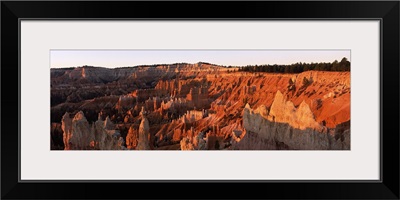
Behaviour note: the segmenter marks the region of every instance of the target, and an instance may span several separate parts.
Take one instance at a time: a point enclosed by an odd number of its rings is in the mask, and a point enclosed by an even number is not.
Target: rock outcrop
[[[292,102],[286,100],[281,92],[278,90],[275,97],[270,109],[269,116],[267,116],[271,121],[283,123],[288,123],[291,127],[303,130],[307,128],[311,128],[316,129],[321,131],[322,128],[320,124],[316,122],[315,118],[308,105],[303,100],[297,109]],[[263,112],[257,111],[264,117],[266,117],[267,112],[264,106]],[[249,108],[248,103],[245,108]]]
[[[82,150],[87,149],[94,148],[94,146],[92,142],[95,139],[88,122],[85,117],[82,111],[81,111],[77,113],[76,113],[72,120],[71,118],[70,118],[68,113],[67,113],[63,116],[62,127],[64,134],[63,134],[65,150]]]
[[[128,133],[126,137],[126,143],[127,149],[132,150],[136,149],[137,145],[138,145],[139,137],[138,130],[136,129],[132,126],[131,126],[128,131]]]
[[[87,66],[67,69],[51,69],[51,149],[64,149],[68,150],[81,149],[122,149],[139,150],[157,149],[162,150],[223,150],[232,149],[236,150],[301,149],[311,150],[350,149],[350,72],[340,72],[309,71],[297,74],[237,72],[237,68],[228,68],[205,63],[188,64],[184,63],[129,67],[108,69]],[[77,114],[70,116],[66,111]]]
[[[205,135],[203,132],[201,132],[196,136],[192,136],[194,135],[190,134],[182,138],[182,139],[180,142],[180,146],[181,150],[207,150],[207,140],[205,137],[204,139]],[[191,131],[193,131],[192,129]]]
[[[95,148],[95,149],[104,150],[120,150],[125,149],[124,144],[125,143],[119,132],[120,131],[115,130],[115,125],[111,122],[109,118],[107,117],[105,121],[103,121],[99,118],[94,124],[93,129],[95,137],[95,142],[94,140]]]
[[[62,120],[63,139],[64,143],[65,150],[117,150],[126,149],[123,145],[124,141],[119,132],[109,128],[115,128],[111,121],[107,118],[105,122],[100,119],[98,119],[94,124],[90,125],[86,119],[82,111],[81,112],[76,113],[72,120],[69,115],[69,113],[65,113]]]
[[[181,151],[182,150],[194,150],[194,147],[192,143],[191,138],[187,137],[183,138],[180,142]]]
[[[142,108],[141,115],[142,119],[139,127],[138,134],[138,143],[136,149],[137,150],[150,150],[150,135],[149,131],[150,129],[148,120],[145,113],[144,108]]]
[[[268,116],[263,115],[259,111],[251,109],[249,105],[246,105],[243,116],[243,125],[247,133],[240,141],[240,143],[247,140],[253,140],[252,142],[248,142],[249,146],[243,144],[240,148],[251,149],[255,148],[249,144],[263,143],[258,145],[257,149],[264,145],[264,148],[269,148],[274,145],[277,147],[284,147],[287,149],[314,150],[345,149],[350,150],[350,129],[333,129],[329,129],[317,123],[307,104],[302,102],[298,108],[294,107],[292,102],[285,100],[280,92],[278,92],[272,105]]]

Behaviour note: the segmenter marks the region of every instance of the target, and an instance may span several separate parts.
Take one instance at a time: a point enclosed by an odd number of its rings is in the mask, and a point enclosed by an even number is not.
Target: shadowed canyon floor
[[[238,72],[236,68],[227,68],[206,63],[178,64],[108,69],[97,67],[87,67],[51,69],[51,150],[58,150],[350,150],[350,72],[307,71],[295,74]]]

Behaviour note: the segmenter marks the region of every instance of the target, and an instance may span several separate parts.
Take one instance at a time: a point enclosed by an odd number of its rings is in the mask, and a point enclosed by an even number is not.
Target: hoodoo
[[[248,150],[350,150],[350,101],[351,91],[349,65],[345,58],[343,62],[309,64],[301,63],[283,66],[277,65],[230,67],[200,62],[195,64],[179,63],[117,68],[113,69],[87,66],[61,69],[51,69],[51,149],[70,150]]]

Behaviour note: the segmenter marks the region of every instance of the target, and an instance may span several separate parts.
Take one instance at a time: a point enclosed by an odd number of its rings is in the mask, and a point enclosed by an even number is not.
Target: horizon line
[[[207,64],[220,67],[231,68],[239,68],[249,66],[262,66],[267,65],[271,66],[275,65],[288,66],[300,63],[303,64],[311,64],[328,63],[332,63],[336,61],[341,62],[338,60],[333,60],[335,61],[328,62],[297,62],[289,64],[276,64],[278,63],[272,64],[265,64],[245,65],[224,65],[201,61],[193,63],[183,62],[165,63],[145,64],[139,65],[135,65],[115,67],[100,66],[90,65],[84,64],[86,65],[80,65],[68,67],[49,67],[52,69],[66,69],[87,67],[102,68],[112,69],[125,68],[147,67],[152,67],[169,65],[186,64],[192,65],[197,64]],[[345,56],[341,59],[346,58],[350,63],[352,62]]]

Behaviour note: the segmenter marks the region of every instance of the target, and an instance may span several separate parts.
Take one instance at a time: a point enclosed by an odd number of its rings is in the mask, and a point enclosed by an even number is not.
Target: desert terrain
[[[182,63],[116,68],[112,69],[108,68],[85,66],[80,67],[51,69],[51,150],[350,150],[350,71],[319,71],[313,70],[296,73],[250,72],[234,67],[219,66],[208,63],[199,62],[194,64]]]

